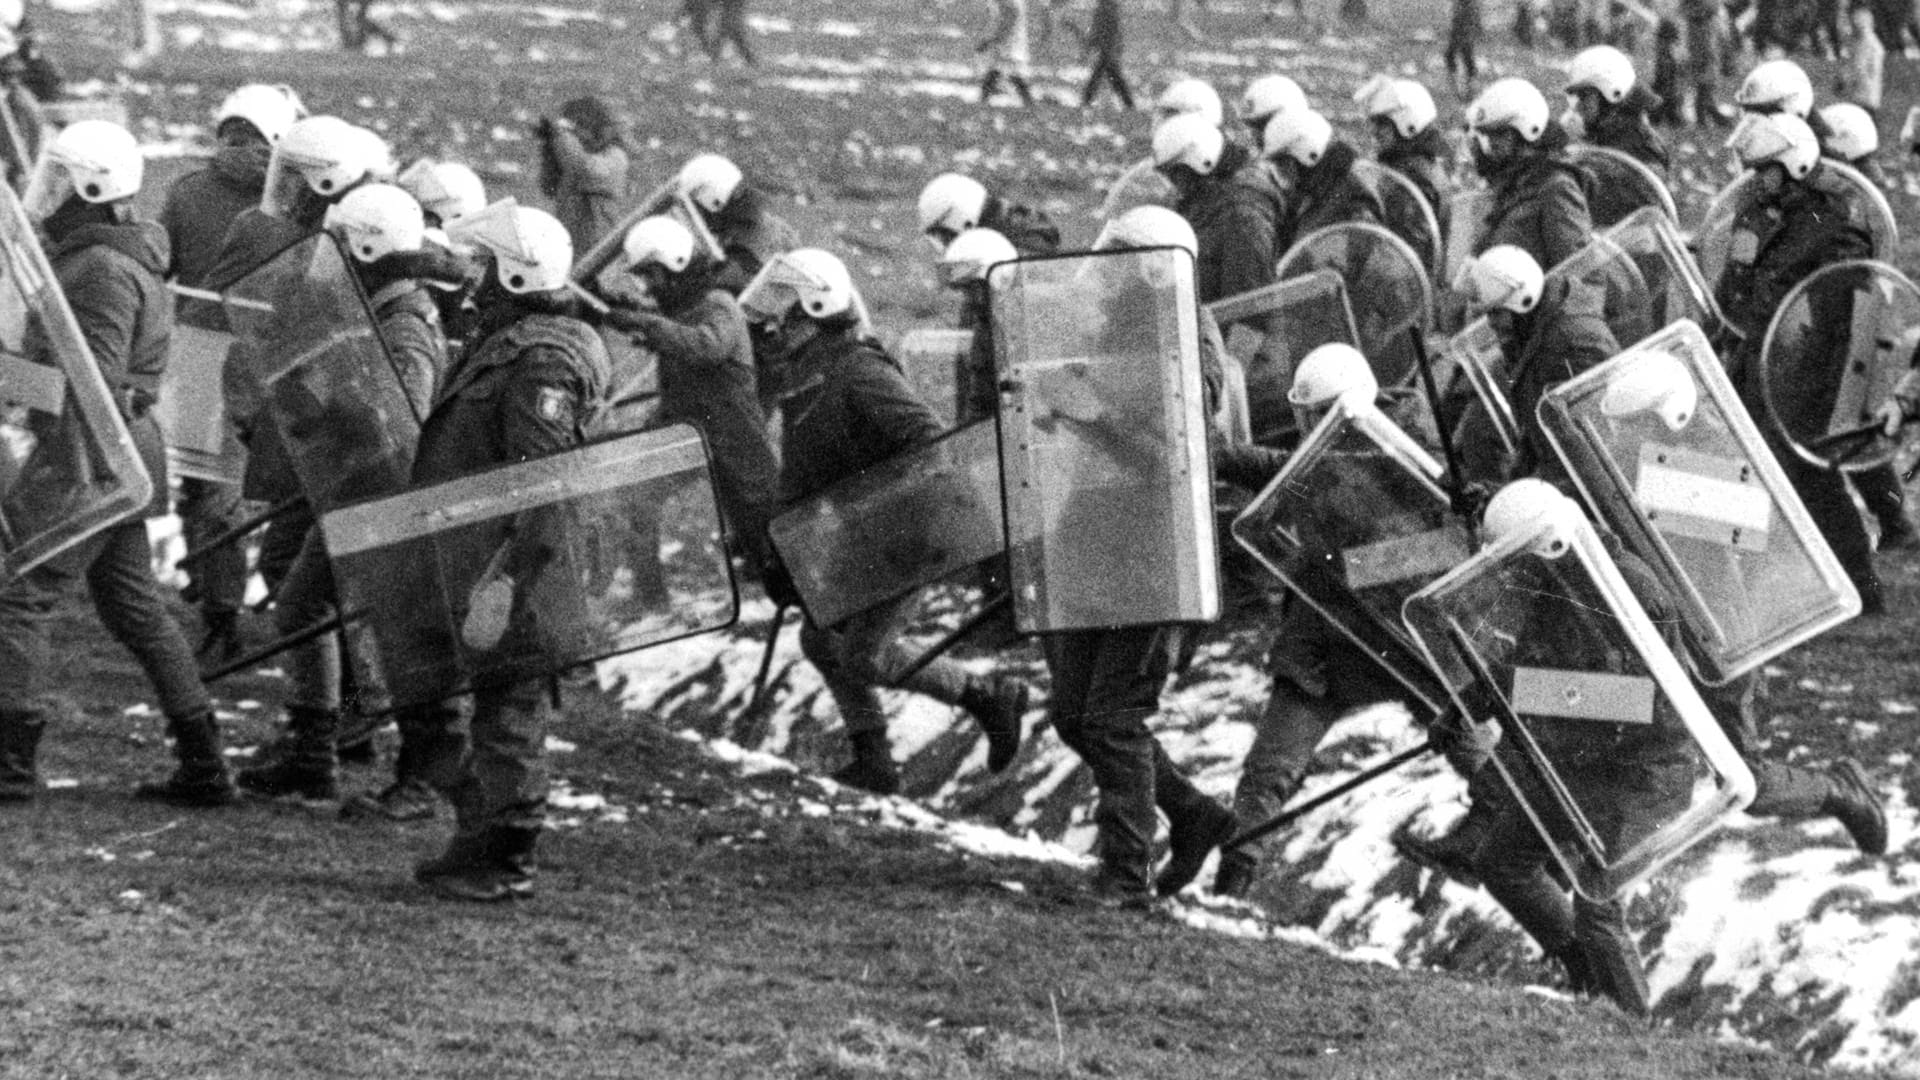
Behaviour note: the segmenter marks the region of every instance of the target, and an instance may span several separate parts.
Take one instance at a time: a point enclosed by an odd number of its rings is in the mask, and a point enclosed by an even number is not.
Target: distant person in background
[[[1655,30],[1654,47],[1654,60],[1651,89],[1661,102],[1648,116],[1649,120],[1657,125],[1678,126],[1686,122],[1684,104],[1686,62],[1682,24],[1670,18],[1661,18]]]
[[[1687,72],[1691,82],[1694,122],[1730,126],[1733,118],[1718,102],[1718,92],[1722,61],[1721,39],[1724,15],[1721,0],[1681,0],[1680,10],[1685,29],[1685,51],[1687,58]]]
[[[1031,58],[1026,0],[992,0],[995,11],[995,23],[987,36],[978,43],[975,51],[990,56],[980,86],[981,104],[989,104],[999,88],[1003,71],[1024,105],[1032,107],[1034,100],[1029,82],[1031,71]]]
[[[383,43],[383,51],[390,51],[399,41],[392,32],[370,16],[371,0],[334,0],[343,50],[366,52],[371,41],[378,40]]]
[[[555,201],[555,216],[562,222],[579,250],[585,250],[618,225],[628,193],[630,159],[619,122],[605,99],[590,95],[567,100],[557,117],[542,117],[535,129],[541,145],[540,188]]]
[[[1197,41],[1202,39],[1204,35],[1195,22],[1186,15],[1186,0],[1169,0],[1169,18],[1189,40]],[[1195,8],[1203,12],[1207,10],[1205,0],[1194,0]]]
[[[1858,0],[1851,9],[1850,22],[1853,34],[1852,54],[1848,67],[1841,73],[1839,89],[1842,96],[1863,108],[1877,121],[1883,99],[1885,66],[1887,50],[1876,31],[1875,15],[1872,6],[1864,0]]]
[[[747,65],[753,65],[757,62],[747,35],[746,18],[746,0],[713,0],[718,6],[716,21],[718,26],[708,43],[709,53],[716,62],[722,58],[726,43],[731,42],[741,58]]]
[[[1135,107],[1134,98],[1122,70],[1124,30],[1119,0],[1096,0],[1084,42],[1082,57],[1092,57],[1092,67],[1082,95],[1082,107],[1091,107],[1102,79],[1111,85],[1122,107],[1131,112]]]
[[[675,18],[675,22],[683,20],[687,23],[704,51],[713,54],[712,29],[713,10],[711,0],[682,0],[680,9]]]
[[[1480,0],[1453,0],[1448,39],[1443,56],[1451,84],[1457,96],[1464,100],[1472,95],[1478,73],[1476,50],[1484,31]],[[1532,21],[1530,17],[1516,25],[1528,26],[1530,38]]]

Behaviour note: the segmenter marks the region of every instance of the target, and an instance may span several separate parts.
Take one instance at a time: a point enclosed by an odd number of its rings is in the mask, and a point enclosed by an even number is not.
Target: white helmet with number
[[[1698,386],[1684,364],[1670,353],[1653,351],[1630,351],[1612,362],[1622,369],[1608,384],[1601,400],[1601,410],[1607,417],[1618,418],[1645,412],[1655,413],[1670,431],[1680,431],[1688,425],[1698,405]]]
[[[675,177],[676,192],[690,200],[706,214],[717,213],[732,200],[743,179],[742,171],[729,158],[713,153],[702,153],[687,161]]]
[[[1879,135],[1873,118],[1862,106],[1848,102],[1829,105],[1818,110],[1818,114],[1828,131],[1825,147],[1827,154],[1844,162],[1852,163],[1877,153],[1879,149]]]
[[[1155,165],[1160,168],[1183,165],[1202,175],[1210,175],[1217,166],[1225,148],[1225,137],[1218,125],[1198,115],[1189,114],[1170,117],[1159,124],[1152,136],[1152,154]]]
[[[919,194],[917,208],[921,232],[929,234],[939,231],[954,236],[977,227],[986,207],[989,192],[979,181],[961,174],[949,172],[936,176],[925,185]],[[945,243],[936,237],[936,242],[944,252]]]
[[[1224,121],[1224,107],[1219,95],[1210,84],[1200,79],[1190,77],[1174,80],[1161,94],[1155,104],[1156,117],[1162,121],[1175,116],[1200,116],[1217,128]]]
[[[1495,245],[1463,263],[1453,283],[1453,290],[1465,296],[1470,311],[1481,313],[1497,309],[1519,314],[1527,314],[1540,302],[1544,288],[1544,273],[1532,255],[1518,245]]]
[[[1377,377],[1362,353],[1351,345],[1334,342],[1318,346],[1304,356],[1295,372],[1293,383],[1287,393],[1288,402],[1296,406],[1310,408],[1330,407],[1336,400],[1352,399],[1355,404],[1373,402],[1379,391]]]
[[[949,287],[984,280],[989,269],[996,264],[1016,260],[1019,256],[1012,243],[996,230],[975,227],[962,233],[945,248],[940,260],[944,283]]]
[[[448,224],[446,231],[451,243],[483,248],[495,256],[497,281],[509,292],[519,294],[556,290],[567,286],[574,253],[573,241],[564,226],[547,211],[520,206],[509,197]]]
[[[628,270],[635,270],[647,265],[659,265],[674,275],[683,272],[691,264],[696,243],[691,232],[680,222],[669,216],[658,215],[645,218],[630,228],[624,238],[622,248]]]
[[[417,251],[423,246],[426,227],[421,207],[411,194],[396,185],[374,183],[355,188],[329,207],[323,221],[324,228],[339,231],[353,256],[362,263],[371,263],[391,253]]]
[[[1544,133],[1552,115],[1544,95],[1531,83],[1518,77],[1505,77],[1492,82],[1469,106],[1466,113],[1467,125],[1477,132],[1488,133],[1500,130],[1513,130],[1526,143],[1536,142]]]
[[[424,210],[445,223],[482,209],[486,204],[484,184],[474,170],[464,164],[421,159],[400,173],[396,182],[414,196]]]
[[[1487,501],[1482,520],[1482,540],[1490,546],[1516,536],[1539,536],[1533,551],[1548,558],[1558,558],[1570,549],[1572,533],[1586,520],[1578,505],[1549,482],[1536,478],[1524,478],[1505,485]]]
[[[1617,104],[1624,100],[1636,82],[1636,76],[1631,59],[1619,49],[1606,45],[1597,45],[1589,48],[1576,55],[1569,65],[1566,92],[1571,94],[1583,89],[1593,90],[1607,103]]]
[[[1820,150],[1817,137],[1805,121],[1789,113],[1750,114],[1741,120],[1725,145],[1737,155],[1743,167],[1753,170],[1771,162],[1781,165],[1792,180],[1804,179],[1813,169],[1819,158]]]
[[[73,195],[93,205],[128,198],[139,192],[144,176],[144,160],[134,136],[121,126],[104,120],[80,120],[61,130],[42,149],[23,200],[30,217],[39,220],[54,212]]]
[[[1735,103],[1744,110],[1758,113],[1781,112],[1805,119],[1812,110],[1813,90],[1808,74],[1796,63],[1785,58],[1760,63],[1748,74],[1735,95]]]
[[[1330,122],[1318,112],[1308,109],[1277,114],[1269,120],[1262,134],[1262,152],[1266,157],[1277,158],[1284,155],[1304,166],[1310,167],[1318,164],[1325,154],[1332,139],[1332,128]]]
[[[1276,115],[1307,109],[1310,105],[1303,90],[1293,78],[1278,74],[1269,74],[1257,78],[1247,86],[1238,104],[1237,113],[1242,121],[1259,129]]]
[[[850,272],[838,257],[821,248],[800,248],[777,255],[768,261],[738,297],[741,307],[751,321],[778,321],[797,307],[807,318],[820,319],[848,313],[854,306],[854,290]]]
[[[1387,120],[1402,138],[1412,138],[1433,124],[1437,117],[1437,108],[1429,91],[1417,81],[1380,75],[1363,84],[1354,96],[1354,100],[1362,109],[1367,118]]]
[[[265,84],[249,84],[237,88],[224,99],[214,113],[216,129],[227,121],[237,119],[245,121],[270,143],[278,143],[298,120],[300,115],[299,103],[284,87]]]
[[[1196,234],[1185,218],[1169,208],[1153,205],[1145,205],[1128,210],[1105,223],[1093,245],[1093,251],[1133,248],[1177,247],[1197,258],[1198,247]]]

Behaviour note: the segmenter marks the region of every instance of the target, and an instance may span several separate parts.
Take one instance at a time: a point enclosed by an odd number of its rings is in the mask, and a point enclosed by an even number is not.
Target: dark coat
[[[367,299],[380,336],[386,346],[404,391],[419,417],[424,418],[432,406],[439,381],[447,366],[447,341],[437,304],[425,285],[414,279],[402,279],[381,287]]]
[[[772,211],[765,196],[759,190],[742,184],[726,206],[708,218],[708,224],[725,255],[726,261],[716,279],[716,286],[736,297],[747,287],[765,263],[777,255],[800,246],[800,235],[787,220]]]
[[[1550,270],[1587,244],[1593,231],[1586,198],[1587,172],[1558,154],[1530,154],[1506,169],[1492,183],[1492,208],[1483,223],[1472,249],[1476,255],[1494,246],[1509,243],[1530,253],[1543,270]]]
[[[229,227],[242,213],[259,206],[266,173],[267,153],[261,148],[222,146],[207,167],[181,177],[169,189],[157,219],[168,235],[172,253],[171,276],[184,286],[206,287],[219,260]],[[225,313],[217,303],[189,298],[181,302],[178,315],[183,322],[212,329],[226,329]]]
[[[1590,141],[1595,145],[1617,150],[1637,159],[1663,175],[1670,166],[1670,152],[1663,138],[1654,130],[1647,114],[1661,105],[1661,99],[1643,86],[1636,83],[1626,100],[1619,104],[1603,104],[1589,132]]]
[[[797,351],[790,361],[800,388],[783,405],[782,464],[778,489],[780,505],[784,508],[861,471],[936,438],[943,430],[934,413],[918,398],[896,362],[871,341],[860,339],[852,328],[823,333]]]
[[[1535,310],[1516,322],[1520,339],[1507,347],[1510,377],[1507,393],[1521,431],[1521,459],[1507,477],[1538,476],[1566,488],[1571,487],[1564,469],[1548,442],[1537,418],[1537,404],[1549,390],[1611,358],[1621,350],[1603,315],[1603,296],[1587,283],[1566,279],[1551,280]]]
[[[1319,163],[1303,170],[1294,189],[1288,222],[1283,230],[1282,253],[1307,235],[1327,226],[1349,223],[1380,223],[1386,215],[1379,194],[1370,184],[1354,173],[1353,166],[1358,156],[1350,144],[1336,138],[1328,147]]]
[[[1263,161],[1251,158],[1245,149],[1230,143],[1212,175],[1205,177],[1174,207],[1193,227],[1198,242],[1197,289],[1201,303],[1209,303],[1274,283],[1281,235],[1281,206],[1284,198]]]

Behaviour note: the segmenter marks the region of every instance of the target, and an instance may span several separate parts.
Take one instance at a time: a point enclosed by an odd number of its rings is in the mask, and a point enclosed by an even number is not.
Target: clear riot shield
[[[1231,525],[1234,538],[1336,628],[1384,666],[1430,714],[1439,714],[1447,703],[1447,691],[1399,619],[1409,596],[1469,558],[1475,546],[1440,485],[1441,466],[1373,405],[1355,409],[1340,400],[1320,422],[1272,482]]]
[[[1402,617],[1467,716],[1498,720],[1503,735],[1491,761],[1579,892],[1596,900],[1616,896],[1701,839],[1753,798],[1754,780],[1587,522],[1569,505],[1568,521],[1549,520],[1488,547],[1408,600]],[[1709,784],[1698,783],[1703,762]]]
[[[362,648],[349,650],[362,686],[377,689],[393,708],[436,701],[465,692],[548,675],[566,668],[732,624],[738,606],[703,440],[692,426],[676,425],[627,435],[328,512],[321,519],[345,619],[364,630]]]
[[[1355,174],[1370,182],[1381,198],[1385,211],[1385,226],[1409,245],[1418,255],[1430,278],[1442,270],[1445,240],[1434,208],[1414,182],[1396,169],[1363,159],[1355,162],[1353,168]]]
[[[301,240],[233,284],[224,295],[224,305],[249,373],[262,390],[264,405],[286,449],[291,466],[310,504],[322,509],[405,489],[408,480],[427,402],[412,402],[377,330],[374,319],[334,237],[322,233]]]
[[[1695,668],[1706,682],[1722,684],[1858,613],[1858,594],[1745,409],[1700,327],[1683,321],[1548,392],[1539,405],[1539,419],[1550,441],[1599,517],[1652,568],[1676,603]]]
[[[1177,195],[1171,183],[1158,171],[1152,158],[1148,157],[1137,161],[1123,172],[1107,190],[1098,212],[1100,220],[1106,221],[1128,210],[1147,205],[1172,206],[1177,202]]]
[[[992,420],[981,420],[852,477],[786,511],[770,523],[769,533],[813,623],[827,627],[1001,555],[1006,549],[998,445]]]
[[[1270,445],[1290,443],[1299,436],[1293,409],[1286,398],[1298,361],[1319,345],[1335,342],[1360,346],[1344,282],[1336,270],[1325,268],[1209,304],[1207,309],[1220,328],[1226,351],[1239,361],[1245,372],[1247,403],[1252,441]]]
[[[1549,280],[1575,278],[1599,292],[1603,300],[1603,316],[1618,343],[1635,342],[1676,321],[1687,319],[1705,326],[1719,326],[1720,315],[1712,293],[1671,220],[1654,208],[1643,208],[1595,236],[1587,245],[1547,272]]]
[[[1213,620],[1219,613],[1220,595],[1192,260],[1180,249],[1157,248],[1026,259],[992,268],[989,283],[1000,388],[999,439],[1016,625],[1023,633]]]
[[[224,365],[234,339],[230,333],[177,322],[172,331],[168,364],[154,412],[165,439],[170,468],[179,475],[222,483],[240,483],[245,466],[245,451],[227,420],[223,382]]]
[[[1716,295],[1732,251],[1734,222],[1753,198],[1754,172],[1743,172],[1718,193],[1710,203],[1694,237],[1694,250],[1704,279]],[[1849,165],[1822,158],[1819,169],[1820,182],[1848,192],[1863,217],[1859,223],[1872,236],[1876,258],[1891,259],[1898,246],[1898,229],[1895,217],[1884,193],[1870,180]]]
[[[1671,222],[1678,222],[1678,212],[1671,192],[1659,175],[1645,163],[1619,150],[1590,144],[1574,144],[1567,149],[1569,158],[1590,171],[1596,177],[1589,200],[1590,217],[1595,230],[1604,230],[1642,209],[1651,208],[1657,210]]]
[[[1461,266],[1472,256],[1474,246],[1493,206],[1491,190],[1482,185],[1462,189],[1453,193],[1449,200],[1448,228],[1444,251],[1444,273],[1439,280],[1447,284],[1457,280]]]
[[[659,215],[670,216],[688,229],[694,238],[696,255],[718,262],[726,260],[725,252],[706,224],[704,217],[688,199],[677,192],[674,181],[669,180],[646,195],[613,227],[584,252],[577,254],[570,278],[581,285],[595,284],[616,293],[624,289],[620,279],[628,276],[620,258],[627,233],[634,225],[648,217]]]
[[[7,188],[0,196],[0,585],[7,582],[101,530],[139,513],[152,498],[153,483],[15,195]]]
[[[962,406],[962,399],[969,381],[965,370],[972,354],[976,332],[964,329],[920,328],[904,333],[892,351],[919,398],[930,407],[945,428],[954,428]]]
[[[1436,363],[1436,382],[1442,393],[1446,423],[1450,425],[1454,444],[1463,455],[1463,471],[1470,476],[1493,475],[1493,460],[1511,460],[1519,450],[1520,428],[1505,389],[1511,385],[1511,375],[1503,349],[1489,320],[1482,316],[1448,339]]]
[[[1760,359],[1760,383],[1767,421],[1799,457],[1814,464],[1851,471],[1872,468],[1892,459],[1901,440],[1884,436],[1872,417],[1912,363],[1920,317],[1920,289],[1900,271],[1882,262],[1849,261],[1821,269],[1795,287],[1775,312],[1766,332]]]
[[[1338,273],[1346,284],[1361,347],[1382,386],[1399,386],[1414,377],[1417,361],[1417,335],[1424,334],[1433,321],[1432,283],[1418,256],[1406,242],[1382,226],[1366,223],[1349,223],[1325,227],[1297,240],[1280,260],[1276,275],[1283,280],[1328,268]]]

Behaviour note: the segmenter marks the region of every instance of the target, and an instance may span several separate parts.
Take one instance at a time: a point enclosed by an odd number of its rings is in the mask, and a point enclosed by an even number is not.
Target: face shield
[[[36,161],[22,200],[24,210],[29,220],[37,223],[45,220],[78,193],[69,168],[56,160],[50,151],[44,149]]]
[[[324,201],[307,181],[306,171],[328,168],[333,163],[288,152],[283,145],[276,145],[271,154],[260,204],[261,210],[271,216],[285,220],[299,221],[312,216],[316,205]]]

